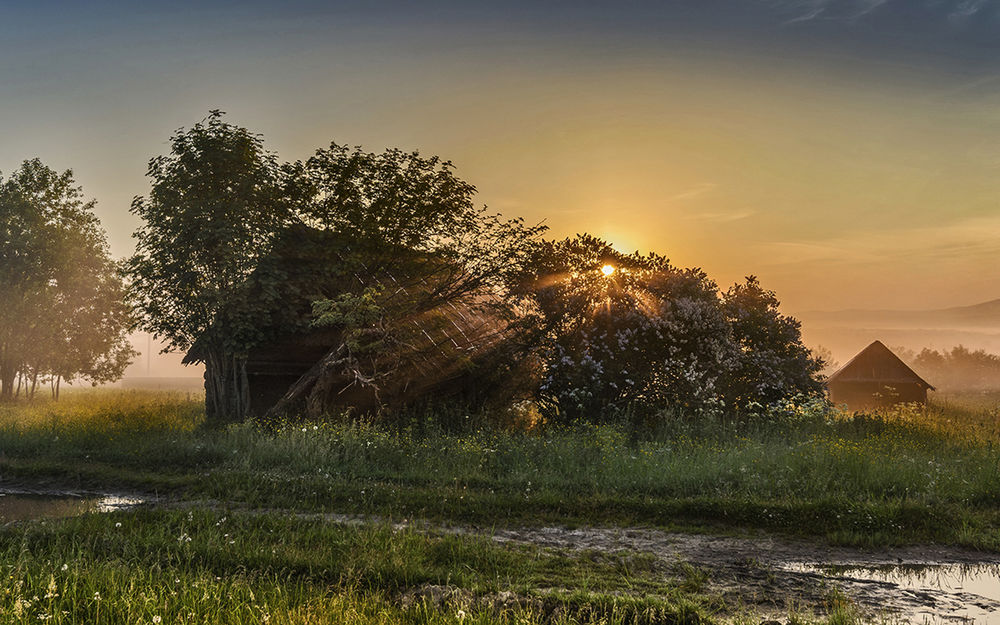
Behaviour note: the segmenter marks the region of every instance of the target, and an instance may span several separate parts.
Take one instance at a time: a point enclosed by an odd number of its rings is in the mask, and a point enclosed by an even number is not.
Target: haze
[[[1000,297],[1000,213],[996,204],[1000,157],[1000,1],[988,0],[690,0],[670,2],[505,2],[489,7],[463,2],[401,3],[232,2],[151,4],[50,2],[7,6],[0,27],[0,70],[4,115],[0,116],[0,170],[11,171],[23,159],[37,156],[55,168],[73,168],[87,195],[95,197],[116,256],[129,255],[135,220],[127,213],[131,197],[147,192],[146,161],[166,151],[170,132],[202,119],[210,108],[226,110],[231,121],[259,131],[283,160],[302,158],[333,140],[377,150],[391,145],[453,159],[461,176],[479,186],[481,202],[503,213],[549,224],[552,237],[588,231],[627,249],[656,250],[682,266],[700,266],[723,285],[753,273],[778,293],[788,311],[849,308],[918,309],[969,305]]]

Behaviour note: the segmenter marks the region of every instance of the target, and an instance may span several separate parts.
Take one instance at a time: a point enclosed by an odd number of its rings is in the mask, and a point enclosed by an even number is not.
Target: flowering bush
[[[537,397],[544,416],[559,423],[577,420],[602,421],[623,408],[674,408],[689,412],[716,410],[753,401],[771,402],[798,393],[819,390],[813,374],[818,368],[799,339],[797,322],[778,313],[773,293],[760,290],[754,278],[721,296],[717,286],[699,269],[678,269],[659,255],[622,254],[600,239],[582,234],[574,239],[541,242],[533,251],[529,270],[515,290],[523,295],[523,306],[534,329],[541,371]]]

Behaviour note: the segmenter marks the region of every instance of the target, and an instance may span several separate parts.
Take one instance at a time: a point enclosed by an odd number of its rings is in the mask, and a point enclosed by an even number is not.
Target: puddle
[[[9,492],[0,491],[0,523],[40,519],[69,517],[95,512],[100,513],[129,508],[142,503],[141,499],[119,495],[103,494]]]
[[[1000,625],[1000,565],[926,563],[909,565],[858,566],[846,565],[828,565],[804,563],[790,563],[780,567],[788,571],[818,575],[845,588],[850,592],[863,597],[868,594],[890,598],[884,605],[898,615],[913,623],[968,623],[978,625]]]
[[[731,604],[750,608],[784,622],[790,607],[811,609],[817,618],[822,617],[830,587],[839,587],[874,622],[1000,625],[1000,555],[944,546],[920,546],[889,548],[874,551],[817,544],[809,541],[774,537],[747,538],[669,533],[655,530],[599,528],[527,528],[518,530],[496,530],[492,540],[503,542],[527,542],[543,546],[564,549],[651,553],[666,564],[680,559],[710,571],[710,586]]]
[[[863,613],[866,622],[892,624],[1000,625],[1000,554],[940,545],[919,545],[870,550],[820,544],[813,541],[772,536],[740,537],[677,533],[645,528],[555,527],[529,528],[479,528],[472,526],[440,525],[418,520],[391,524],[393,528],[466,535],[480,535],[502,544],[529,544],[554,550],[593,551],[615,554],[641,553],[651,555],[669,571],[680,562],[690,563],[709,573],[708,589],[718,594],[731,614],[751,613],[773,621],[788,622],[790,610],[824,621],[832,587],[839,587]],[[362,515],[248,509],[240,513],[252,515],[278,513],[348,525],[389,523],[389,519]],[[218,502],[199,502],[199,508],[219,507]]]

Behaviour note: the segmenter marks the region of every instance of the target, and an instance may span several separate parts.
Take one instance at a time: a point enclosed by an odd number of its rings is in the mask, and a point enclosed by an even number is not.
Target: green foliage
[[[729,405],[745,409],[752,402],[770,404],[802,393],[817,394],[822,392],[823,386],[818,377],[824,363],[810,352],[802,343],[799,321],[781,314],[775,293],[761,287],[756,277],[750,275],[744,283],[735,285],[722,295],[722,309],[732,332],[733,339],[738,347],[733,368],[726,374],[723,386],[724,394]]]
[[[388,355],[363,364],[353,352],[340,366],[375,385],[374,367],[385,377],[387,362],[405,362],[414,319],[445,304],[472,306],[500,316],[511,312],[496,292],[522,255],[525,243],[543,229],[525,227],[520,220],[505,220],[473,205],[474,187],[456,177],[450,162],[391,149],[377,155],[332,144],[306,161],[279,165],[274,155],[266,151],[260,137],[224,121],[221,112],[213,110],[208,119],[171,137],[171,154],[150,160],[151,193],[134,200],[131,211],[145,221],[136,233],[137,253],[129,262],[129,272],[145,327],[176,349],[189,350],[188,360],[206,362],[208,421],[240,420],[247,415],[249,400],[245,369],[246,356],[254,347],[318,327],[331,331],[346,330],[343,344],[363,342],[375,356],[374,345]],[[318,324],[312,323],[315,303]]]
[[[379,290],[369,287],[360,294],[347,293],[341,294],[335,299],[318,300],[314,301],[312,306],[314,319],[312,323],[314,327],[342,326],[348,327],[368,326],[377,322],[382,315],[382,308],[376,304],[379,297]]]
[[[208,414],[212,422],[243,418],[248,403],[244,369],[246,351],[261,339],[257,318],[274,303],[265,298],[248,296],[247,279],[270,247],[277,231],[290,217],[282,198],[280,170],[275,156],[264,149],[261,137],[223,120],[223,112],[213,110],[207,119],[186,130],[181,128],[170,138],[171,154],[150,159],[147,175],[153,180],[148,197],[135,197],[130,211],[144,221],[134,235],[137,253],[128,261],[133,294],[143,318],[142,326],[175,349],[188,350],[198,341],[202,347],[193,359],[205,362]]]
[[[832,411],[820,401],[765,409],[752,420],[706,416],[700,419],[663,418],[656,430],[633,430],[626,415],[616,425],[552,427],[526,433],[487,427],[473,414],[468,430],[449,433],[422,419],[410,428],[344,423],[289,424],[267,432],[245,424],[220,431],[193,429],[198,400],[138,393],[86,392],[71,401],[0,409],[0,469],[8,480],[27,482],[43,479],[81,487],[131,488],[186,498],[220,500],[251,507],[375,514],[395,518],[417,517],[491,524],[589,523],[698,524],[732,528],[762,528],[856,544],[890,544],[936,541],[999,549],[1000,429],[995,405],[974,409],[933,408],[926,412],[905,406],[885,413],[853,415]]]
[[[535,327],[542,372],[538,395],[543,412],[550,420],[566,423],[579,419],[598,421],[617,410],[653,411],[671,409],[688,414],[719,410],[724,406],[744,410],[752,401],[767,404],[799,394],[819,392],[821,384],[814,378],[819,366],[801,343],[798,322],[780,314],[774,294],[760,288],[754,277],[724,293],[699,269],[677,269],[659,255],[622,254],[600,239],[584,234],[573,239],[535,244],[526,271],[518,276],[515,289],[523,295],[527,326]],[[605,264],[615,268],[608,276],[601,271]]]
[[[0,398],[13,398],[15,378],[32,394],[39,377],[50,379],[55,390],[59,381],[80,378],[96,383],[118,379],[135,354],[125,336],[132,319],[124,297],[119,267],[110,257],[105,235],[93,211],[94,201],[85,201],[70,171],[56,172],[36,160],[27,161],[5,181],[0,178],[0,291],[3,295],[3,305],[0,309]]]
[[[265,151],[260,137],[224,121],[222,112],[213,110],[207,119],[186,130],[178,130],[171,138],[171,154],[150,159],[147,175],[153,180],[149,197],[136,197],[130,211],[145,222],[135,234],[137,252],[129,261],[135,296],[144,315],[144,326],[177,349],[186,350],[201,338],[232,352],[242,352],[253,339],[253,329],[239,323],[239,318],[225,318],[232,308],[224,305],[238,294],[260,258],[266,252],[279,226],[287,220],[287,213],[280,203],[278,167],[275,156]]]
[[[511,310],[499,296],[510,275],[521,269],[526,247],[545,227],[525,227],[521,219],[505,219],[474,204],[475,187],[455,176],[451,162],[391,148],[377,155],[333,143],[305,161],[286,166],[291,192],[300,218],[313,229],[338,235],[345,243],[336,250],[336,261],[343,266],[342,274],[357,278],[341,282],[341,292],[333,291],[327,284],[325,298],[374,296],[384,315],[392,319],[410,318],[447,303],[473,303],[492,314],[510,316]]]
[[[343,293],[333,299],[316,300],[312,304],[312,313],[314,318],[311,325],[317,328],[336,327],[342,331],[342,341],[353,354],[376,351],[385,343],[378,337],[370,338],[363,330],[378,326],[384,317],[384,308],[379,304],[380,290],[369,286],[361,294]]]
[[[620,595],[621,571],[618,560],[557,553],[535,547],[503,546],[484,537],[436,534],[381,525],[353,526],[272,514],[247,514],[236,511],[140,510],[0,529],[0,564],[5,578],[0,590],[0,612],[9,623],[192,623],[341,623],[514,624],[523,623],[637,625],[658,623],[691,624],[707,622],[708,602],[701,592],[685,591],[647,566],[630,569],[629,595]]]

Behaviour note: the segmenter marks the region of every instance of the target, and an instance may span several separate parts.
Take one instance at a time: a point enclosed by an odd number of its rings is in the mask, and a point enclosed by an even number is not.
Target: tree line
[[[914,370],[939,390],[948,391],[984,391],[1000,389],[1000,356],[981,349],[972,350],[960,345],[949,349],[938,350],[925,347],[918,352],[904,347],[895,348],[900,357],[914,368]]]
[[[126,338],[132,319],[123,284],[120,265],[110,255],[105,235],[94,212],[94,200],[85,200],[70,171],[58,173],[36,159],[25,162],[6,178],[0,173],[0,357],[0,400],[11,400],[19,396],[33,398],[40,385],[48,385],[56,397],[62,381],[84,380],[95,384],[118,379],[135,354]]]
[[[360,385],[378,386],[399,374],[418,333],[408,321],[446,304],[461,304],[502,325],[503,340],[492,343],[494,357],[480,363],[471,388],[503,389],[508,398],[531,397],[551,420],[600,419],[618,409],[639,406],[674,406],[690,411],[717,409],[738,410],[821,389],[816,377],[820,364],[801,343],[798,322],[779,313],[777,298],[752,278],[723,292],[699,269],[677,269],[659,255],[622,254],[600,239],[586,234],[562,241],[543,240],[544,228],[494,214],[475,204],[476,187],[456,177],[451,162],[392,149],[379,154],[332,143],[304,161],[281,163],[257,134],[229,123],[215,110],[205,121],[173,134],[170,153],[150,161],[151,194],[136,199],[131,210],[144,221],[128,268],[146,328],[206,365],[207,413],[215,422],[246,417],[249,403],[246,364],[250,350],[282,335],[334,327],[342,338],[317,364],[310,380],[313,399],[323,371],[344,371]],[[607,277],[599,270],[608,263],[617,269]]]
[[[333,143],[304,160],[283,163],[254,132],[228,122],[221,111],[212,111],[206,119],[172,134],[169,152],[149,160],[150,193],[134,199],[130,211],[140,219],[135,254],[118,267],[109,259],[95,219],[91,226],[92,256],[103,258],[103,281],[82,280],[119,305],[107,317],[116,321],[118,343],[104,343],[102,366],[37,369],[98,379],[116,372],[107,363],[129,360],[120,338],[130,320],[206,367],[206,412],[209,423],[220,424],[250,417],[251,392],[246,365],[253,351],[290,336],[326,333],[334,345],[276,406],[316,415],[326,409],[331,371],[389,404],[417,385],[410,372],[430,370],[421,363],[437,358],[436,371],[463,369],[462,392],[478,401],[532,400],[550,422],[598,421],[626,411],[646,417],[671,409],[691,414],[721,409],[750,415],[758,406],[821,390],[817,375],[822,363],[802,345],[797,321],[780,313],[777,297],[752,277],[723,291],[700,269],[677,268],[659,254],[621,253],[600,238],[585,234],[563,240],[545,240],[545,227],[491,213],[475,201],[476,187],[458,178],[451,162],[393,148],[377,153]],[[455,326],[470,337],[466,345],[435,340],[433,357],[422,346],[443,326]],[[89,214],[76,188],[63,204]],[[24,355],[9,360],[18,372],[39,366]],[[33,289],[64,283],[39,277]],[[64,335],[62,346],[78,339]]]

